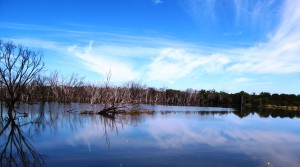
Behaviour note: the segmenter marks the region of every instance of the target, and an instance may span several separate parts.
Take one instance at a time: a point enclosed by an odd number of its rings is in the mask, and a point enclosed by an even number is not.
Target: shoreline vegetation
[[[243,91],[236,93],[227,93],[222,91],[208,90],[196,90],[192,89],[178,90],[163,88],[158,89],[153,87],[149,87],[140,83],[132,81],[116,86],[110,84],[111,72],[108,72],[104,81],[97,84],[84,81],[84,77],[74,74],[64,76],[55,71],[47,75],[41,73],[44,67],[43,57],[41,52],[32,51],[20,45],[16,45],[11,42],[4,42],[0,40],[0,78],[1,112],[4,104],[8,107],[15,107],[18,103],[23,102],[30,104],[51,102],[68,103],[74,102],[79,103],[90,103],[92,109],[80,112],[83,114],[112,114],[121,113],[126,114],[151,113],[151,111],[145,111],[127,106],[136,106],[140,104],[149,104],[153,105],[158,104],[163,105],[219,107],[238,107],[274,109],[275,110],[300,111],[300,95],[290,94],[271,94],[267,92],[261,92],[259,95],[254,93],[250,94]],[[94,105],[99,105],[96,111]]]
[[[272,105],[266,105],[263,107],[267,109],[280,110],[295,111],[300,111],[300,106],[286,106]]]

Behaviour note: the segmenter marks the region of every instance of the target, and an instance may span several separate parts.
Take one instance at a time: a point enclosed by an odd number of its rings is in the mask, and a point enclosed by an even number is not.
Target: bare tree
[[[59,91],[60,93],[59,88],[59,76],[57,71],[55,71],[51,73],[49,77],[49,82],[51,90],[52,96],[51,98],[53,98],[50,100],[54,101],[58,101],[59,95]]]
[[[3,95],[1,95],[6,103],[6,105],[10,107],[14,107],[15,103],[19,101],[23,92],[24,92],[26,87],[44,67],[44,63],[42,61],[42,53],[31,50],[20,45],[16,45],[11,42],[4,42],[0,40],[0,81],[3,86],[4,91],[1,91]]]
[[[93,84],[89,84],[91,85],[86,85],[84,88],[85,92],[88,92],[85,94],[88,94],[89,102],[91,105],[93,111],[94,109],[94,104],[98,103],[97,102],[98,97],[99,99],[100,93],[99,88],[95,85]]]
[[[49,99],[49,88],[51,87],[47,87],[47,86],[49,82],[49,78],[45,76],[41,75],[40,75],[36,76],[36,77],[31,85],[34,85],[35,89],[35,93],[36,95],[35,99],[38,101],[42,102],[43,103],[47,102]]]

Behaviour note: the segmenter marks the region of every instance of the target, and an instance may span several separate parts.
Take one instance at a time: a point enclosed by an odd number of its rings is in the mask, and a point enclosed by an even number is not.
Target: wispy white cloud
[[[235,32],[226,32],[222,34],[225,36],[238,36],[243,34],[243,32],[242,31],[239,31]]]
[[[2,40],[7,41],[12,41],[16,44],[20,44],[26,47],[32,47],[41,49],[58,50],[62,51],[64,48],[63,44],[62,43],[54,42],[56,41],[43,40],[35,38],[2,38]]]
[[[60,51],[58,53],[70,55],[78,59],[77,63],[82,63],[81,68],[87,69],[95,72],[104,75],[110,70],[112,71],[112,80],[117,81],[135,80],[133,79],[171,83],[184,80],[190,76],[199,78],[203,73],[208,75],[218,73],[230,76],[230,81],[235,84],[242,83],[255,84],[255,80],[249,80],[249,78],[239,77],[245,74],[251,74],[253,79],[257,75],[266,74],[271,75],[298,73],[300,72],[300,9],[300,1],[285,0],[283,6],[271,15],[275,17],[279,17],[279,22],[269,34],[268,39],[260,43],[253,44],[250,46],[227,47],[216,45],[205,46],[201,44],[190,43],[166,37],[151,37],[140,34],[131,34],[124,31],[117,31],[103,32],[99,33],[82,31],[77,33],[87,46],[86,39],[96,41],[91,45],[85,47],[83,41],[77,42],[77,37],[74,42],[73,30],[59,30],[55,28],[13,24],[11,25],[1,24],[0,27],[13,28],[23,27],[24,30],[33,30],[42,29],[47,32],[53,33],[60,32],[65,32],[66,37],[69,36],[71,40],[57,42],[56,39],[46,40],[39,38],[14,37],[9,38],[17,43],[21,43],[26,46]],[[257,17],[252,19],[260,19],[261,15],[265,15],[270,12],[270,8],[276,1],[269,0],[261,2],[257,1],[250,1],[234,0],[238,19],[244,19],[247,17]],[[202,1],[198,0],[190,0],[189,3],[199,10],[205,6],[209,6],[206,12],[210,13],[214,12],[217,1],[209,0]],[[237,31],[237,34],[225,33],[223,35],[245,35],[244,31]],[[276,84],[275,81],[261,80],[260,83],[269,83]]]
[[[6,22],[0,22],[0,28],[9,29],[21,30],[26,31],[46,32],[50,32],[53,36],[53,33],[66,33],[73,36],[76,35],[93,35],[90,31],[76,30],[74,30],[74,27],[79,27],[80,25],[76,24],[78,25],[73,24],[73,29],[64,27],[63,28],[47,26],[34,24],[13,23]],[[82,24],[80,28],[83,26]],[[88,27],[87,25],[86,27]]]
[[[104,55],[100,52],[95,52],[93,49],[93,45],[92,47],[93,42],[91,41],[88,47],[80,47],[75,45],[69,48],[68,50],[70,54],[74,55],[80,59],[85,66],[87,68],[90,70],[100,74],[104,77],[106,75],[108,71],[111,71],[112,75],[111,81],[115,82],[119,82],[137,79],[140,74],[140,73],[134,70],[130,64],[131,63],[126,63],[120,59],[115,59],[111,57],[108,56],[110,55]]]
[[[216,19],[215,10],[215,6],[217,2],[216,0],[188,0],[186,1],[187,7],[186,11],[191,14],[191,15],[195,20],[199,21],[202,19],[210,19],[214,20]]]
[[[40,30],[38,31],[45,30],[53,30],[53,28],[48,27],[39,25],[29,24],[13,23],[0,22],[0,27],[3,28],[13,29],[26,30]]]
[[[296,8],[300,6],[300,2],[298,2],[287,0],[283,8],[281,22],[278,27],[274,34],[267,42],[258,44],[250,48],[239,50],[240,57],[235,64],[232,65],[229,69],[229,71],[244,72],[264,73],[271,74],[292,73],[296,72],[300,72],[300,59],[299,55],[300,51],[300,11]]]
[[[251,79],[244,77],[241,77],[237,78],[233,81],[236,83],[243,83],[251,81]]]
[[[198,54],[193,54],[186,51],[182,49],[166,48],[167,49],[162,49],[160,55],[156,57],[153,61],[149,66],[148,76],[150,80],[156,80],[170,82],[170,83],[188,76],[197,71],[199,73],[204,71],[209,73],[213,72],[217,72],[221,70],[224,65],[229,63],[229,59],[224,56],[219,55],[215,54],[209,56],[205,56]]]
[[[249,31],[248,29],[254,28],[258,30],[267,30],[272,29],[274,24],[277,23],[277,19],[273,19],[280,15],[280,9],[278,9],[282,1],[272,0],[263,0],[265,1],[257,0],[228,0],[224,1],[208,0],[188,0],[186,1],[182,1],[182,7],[201,27],[206,26],[210,27],[211,24],[219,23],[218,26],[223,26],[224,29],[226,24],[230,25],[231,29],[244,29],[245,31]]]
[[[153,2],[155,5],[159,5],[160,4],[164,2],[161,0],[153,0]]]
[[[234,9],[235,13],[236,18],[235,19],[236,23],[245,22],[252,23],[252,25],[258,25],[263,26],[261,25],[270,23],[270,21],[274,21],[274,19],[270,19],[275,17],[273,16],[279,15],[279,13],[278,8],[273,5],[276,5],[275,0],[266,0],[262,1],[258,0],[234,0],[233,2],[234,6],[233,11]]]

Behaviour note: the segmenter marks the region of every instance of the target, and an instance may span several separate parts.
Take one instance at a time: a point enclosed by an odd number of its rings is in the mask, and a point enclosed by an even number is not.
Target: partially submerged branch
[[[139,108],[135,108],[131,106],[127,106],[123,105],[124,106],[118,106],[104,107],[103,109],[96,111],[90,110],[86,110],[80,111],[80,114],[91,114],[108,115],[113,115],[118,114],[127,115],[131,115],[148,114],[153,114],[154,112],[155,111],[146,110]]]

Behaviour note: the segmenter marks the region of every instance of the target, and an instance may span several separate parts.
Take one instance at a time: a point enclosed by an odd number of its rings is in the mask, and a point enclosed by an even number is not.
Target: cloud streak
[[[205,56],[193,54],[189,53],[182,49],[167,48],[161,50],[160,54],[156,57],[148,67],[148,75],[150,80],[156,80],[168,82],[172,83],[177,80],[181,79],[190,75],[196,71],[199,72],[208,72],[208,73],[220,71],[225,64],[229,63],[228,58],[215,54],[216,55]]]
[[[122,82],[130,80],[144,80],[159,84],[154,86],[166,83],[166,85],[184,81],[190,78],[201,78],[202,76],[223,75],[228,78],[228,84],[258,84],[254,82],[277,84],[275,79],[271,81],[267,79],[262,81],[258,79],[260,76],[267,75],[275,76],[300,73],[300,15],[300,1],[287,0],[283,1],[282,7],[274,9],[275,1],[269,0],[263,2],[258,0],[252,1],[234,0],[231,9],[235,11],[236,18],[237,22],[253,20],[259,22],[268,18],[276,17],[278,24],[264,36],[268,37],[259,43],[246,46],[224,46],[193,43],[186,42],[162,36],[158,37],[152,37],[131,33],[126,30],[115,30],[101,32],[89,31],[76,31],[65,29],[62,30],[55,28],[34,25],[14,24],[0,24],[0,28],[23,30],[38,30],[44,34],[48,34],[58,37],[50,40],[45,40],[40,38],[12,37],[6,39],[11,39],[17,43],[21,43],[26,46],[47,49],[56,51],[60,54],[70,56],[77,59],[82,68],[105,76],[110,69],[112,73],[112,81],[117,82]],[[216,7],[221,1],[209,0],[202,1],[198,0],[188,0],[190,7],[194,9],[191,11],[196,13],[201,9],[205,9],[197,15],[209,15],[209,17],[218,17],[215,13]],[[228,32],[223,34],[223,36],[244,36],[248,31],[236,31],[237,33]],[[62,32],[64,36],[59,38]],[[89,43],[90,39],[94,41]],[[76,38],[73,37],[75,32]]]
[[[295,6],[300,6],[300,2],[298,2],[287,0],[284,6],[282,13],[281,23],[279,25],[277,29],[267,42],[259,44],[247,49],[243,49],[239,51],[241,56],[233,66],[229,67],[229,71],[246,72],[262,73],[271,74],[279,74],[300,72],[300,59],[299,55],[300,51],[300,12]]]
[[[71,47],[69,47],[68,51],[71,55],[75,55],[77,57],[82,61],[86,68],[97,73],[102,74],[102,77],[106,75],[108,71],[111,71],[112,75],[111,81],[116,82],[118,82],[132,80],[136,79],[141,74],[138,72],[134,71],[132,67],[129,63],[125,63],[121,60],[117,60],[109,57],[109,55],[104,55],[100,53],[102,52],[95,52],[92,45],[93,45],[93,41],[90,41],[90,42],[89,46],[85,48],[79,47],[75,45]]]
[[[159,5],[160,4],[164,2],[160,0],[153,0],[153,2],[155,5]]]

